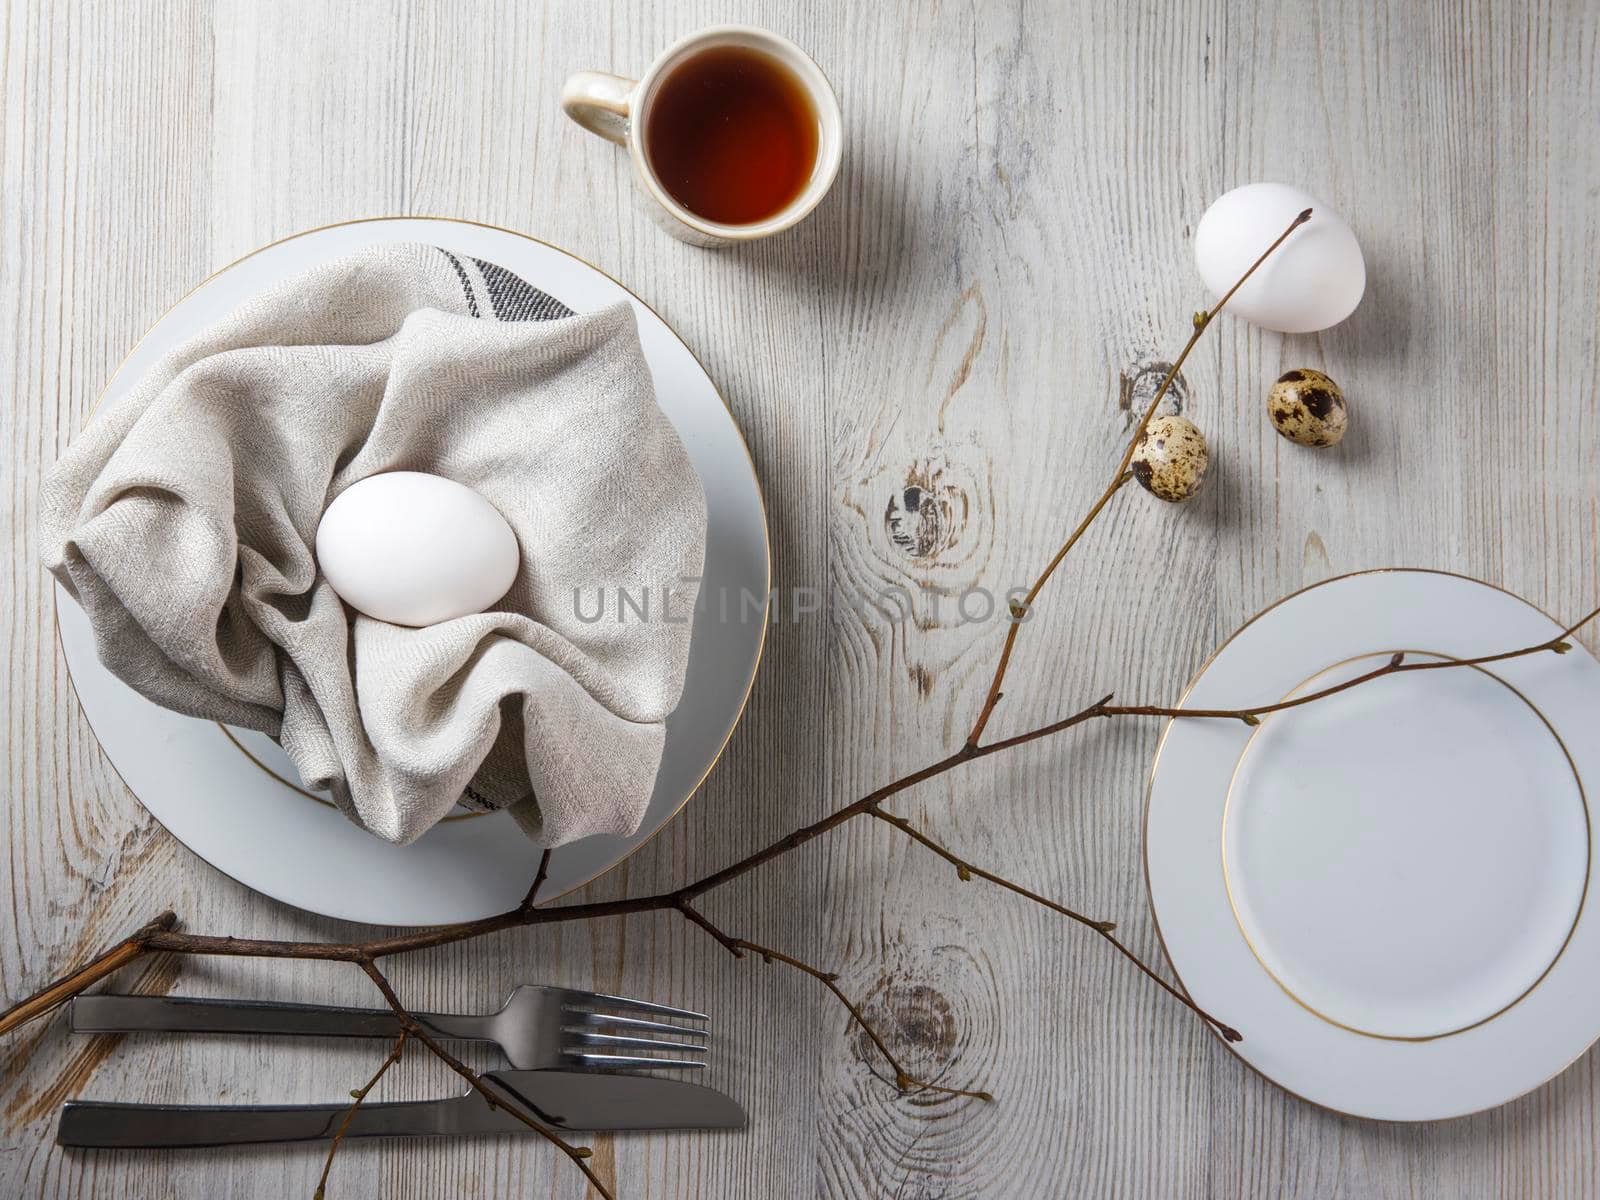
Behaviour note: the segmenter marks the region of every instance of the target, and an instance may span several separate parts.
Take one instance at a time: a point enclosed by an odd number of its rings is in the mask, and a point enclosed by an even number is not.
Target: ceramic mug
[[[790,228],[811,212],[826,194],[838,173],[843,149],[842,114],[832,86],[814,61],[794,43],[776,34],[750,26],[724,25],[701,30],[676,42],[660,54],[637,81],[609,73],[586,71],[575,73],[565,83],[561,98],[563,110],[580,126],[627,149],[652,213],[672,235],[699,246],[723,246],[765,237]],[[724,47],[736,47],[764,53],[788,69],[805,90],[818,121],[816,155],[810,178],[788,205],[764,219],[746,224],[730,224],[709,220],[683,206],[669,194],[652,167],[646,148],[652,106],[661,84],[673,69],[704,51]]]

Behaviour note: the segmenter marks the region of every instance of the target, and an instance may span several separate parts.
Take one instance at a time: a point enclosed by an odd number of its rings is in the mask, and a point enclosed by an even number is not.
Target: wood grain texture
[[[1099,488],[1159,364],[1176,352],[1202,296],[1187,239],[1211,197],[1263,177],[1300,183],[1349,217],[1369,255],[1369,296],[1351,321],[1320,337],[1278,337],[1224,319],[1187,366],[1177,399],[1210,436],[1216,473],[1205,498],[1179,511],[1128,489],[1066,567],[1024,640],[992,733],[1062,714],[1113,688],[1126,700],[1171,699],[1219,639],[1281,593],[1346,570],[1392,564],[1439,566],[1492,580],[1566,615],[1600,593],[1600,11],[1587,2],[1371,6],[1348,0],[1204,0],[1191,4],[788,4],[773,0],[197,3],[0,1],[0,406],[4,871],[11,908],[0,928],[0,995],[24,993],[169,905],[197,929],[286,937],[351,931],[255,897],[178,847],[123,788],[77,710],[57,647],[35,533],[37,484],[130,344],[176,298],[217,265],[292,231],[350,217],[402,213],[458,215],[525,230],[567,247],[626,281],[681,331],[723,389],[749,440],[768,496],[778,586],[826,589],[841,602],[823,615],[780,614],[750,708],[720,767],[682,817],[589,896],[658,889],[717,866],[953,746],[976,713],[1000,639],[963,592],[1023,585]],[[1082,932],[951,871],[877,822],[846,828],[705,902],[724,928],[835,967],[920,1073],[997,1092],[998,1103],[897,1098],[835,1004],[780,968],[736,962],[676,918],[654,917],[455,946],[393,964],[402,996],[433,1009],[490,1005],[518,981],[550,980],[684,1003],[716,1014],[718,1045],[709,1080],[749,1106],[748,1134],[596,1139],[599,1166],[626,1197],[1584,1196],[1599,1192],[1600,1070],[1592,1053],[1550,1085],[1492,1114],[1438,1125],[1382,1126],[1325,1114],[1268,1085]],[[725,19],[774,27],[811,49],[840,90],[850,140],[839,185],[815,216],[787,237],[715,255],[670,241],[636,204],[624,157],[564,121],[554,103],[563,76],[582,67],[638,72],[674,36]],[[310,1196],[321,1156],[303,1148],[148,1154],[62,1153],[50,1141],[61,1096],[285,1102],[336,1097],[371,1074],[381,1047],[198,1039],[73,1040],[57,1021],[0,1046],[0,1196]],[[1117,922],[1138,951],[1161,962],[1141,874],[1143,778],[1157,728],[1124,724],[982,761],[901,797],[896,808],[969,858]],[[329,1194],[339,1197],[582,1196],[581,1180],[543,1144],[511,1139],[344,1147]],[[368,1002],[366,982],[334,966],[148,963],[125,978],[149,990]],[[1312,454],[1278,439],[1263,417],[1267,384],[1293,365],[1327,370],[1350,398],[1352,430],[1338,451]],[[380,1094],[418,1096],[455,1087],[439,1066],[410,1053]]]

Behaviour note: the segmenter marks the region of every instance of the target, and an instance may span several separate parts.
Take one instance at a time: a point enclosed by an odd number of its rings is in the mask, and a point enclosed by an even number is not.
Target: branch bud
[[[1198,331],[1203,330],[1207,325],[1210,319],[1209,312],[1201,310],[1194,313],[1192,319],[1195,330]]]
[[[1240,719],[1246,725],[1252,727],[1256,727],[1260,726],[1261,722],[1260,718],[1249,712],[1240,714]]]
[[[1405,655],[1403,651],[1393,654],[1389,662],[1390,668],[1397,668],[1402,665]]]
[[[963,882],[970,882],[971,878],[971,873],[968,867],[963,864],[957,864],[956,868],[958,877]]]
[[[1564,654],[1572,649],[1572,643],[1565,641],[1560,641],[1551,646],[1552,651],[1558,654]]]

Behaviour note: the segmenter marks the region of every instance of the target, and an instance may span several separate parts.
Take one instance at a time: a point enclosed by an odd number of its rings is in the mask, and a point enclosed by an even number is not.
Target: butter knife
[[[351,1104],[238,1106],[156,1105],[74,1100],[63,1106],[56,1140],[61,1146],[87,1148],[170,1148],[319,1140],[333,1137],[350,1112]],[[726,1095],[706,1087],[665,1078],[587,1072],[507,1070],[487,1074],[547,1124],[562,1132],[744,1128],[747,1118],[739,1105]],[[359,1137],[476,1135],[532,1132],[503,1108],[493,1108],[471,1089],[461,1096],[431,1101],[365,1103],[356,1111],[344,1136]]]

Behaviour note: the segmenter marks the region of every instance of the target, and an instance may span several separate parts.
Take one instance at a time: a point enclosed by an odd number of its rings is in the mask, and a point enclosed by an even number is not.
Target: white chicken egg
[[[1298,189],[1277,183],[1256,183],[1235,188],[1217,199],[1201,218],[1194,237],[1195,262],[1207,288],[1220,299],[1299,213],[1310,207],[1314,214],[1242,286],[1224,310],[1262,327],[1286,333],[1314,333],[1339,323],[1352,313],[1364,294],[1366,274],[1362,251],[1350,227],[1326,205]]]
[[[393,624],[419,627],[484,611],[507,592],[516,576],[521,558],[515,533],[502,514],[478,492],[453,480],[426,473],[397,471],[370,476],[351,485],[326,508],[316,534],[316,556],[323,576],[344,601],[367,616]]]

